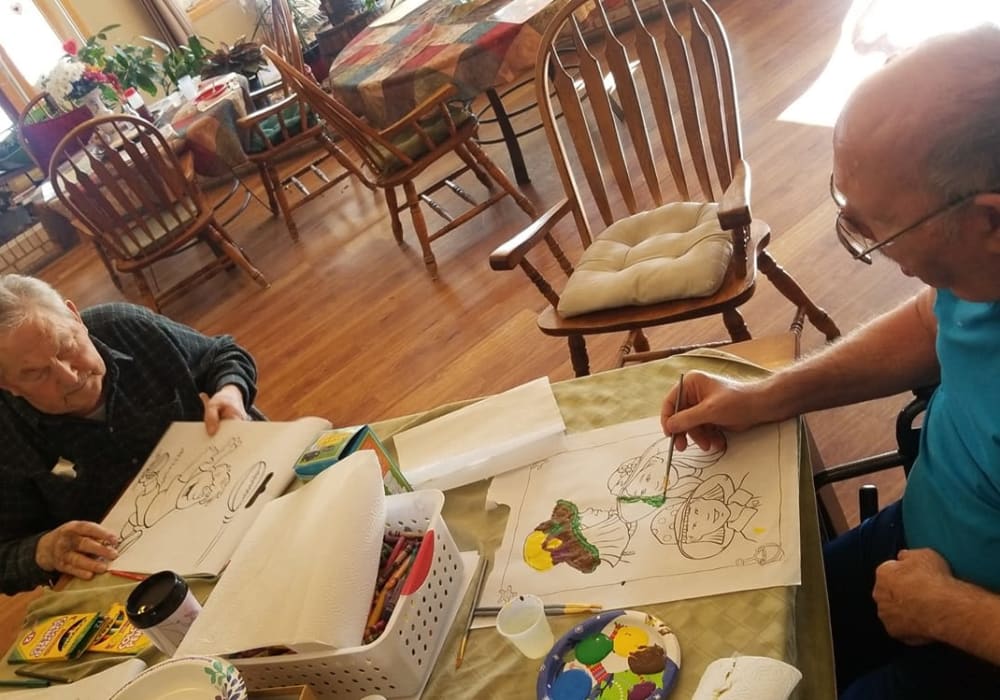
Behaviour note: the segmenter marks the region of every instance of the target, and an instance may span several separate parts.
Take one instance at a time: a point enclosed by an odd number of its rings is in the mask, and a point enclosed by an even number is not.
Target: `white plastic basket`
[[[427,532],[399,599],[382,634],[371,644],[335,651],[233,660],[251,690],[268,687],[303,684],[310,686],[318,698],[361,698],[369,694],[381,694],[388,698],[412,696],[420,691],[433,667],[461,599],[460,593],[463,576],[463,561],[440,513],[445,500],[442,491],[423,490],[387,497],[387,528],[394,530],[407,529]]]

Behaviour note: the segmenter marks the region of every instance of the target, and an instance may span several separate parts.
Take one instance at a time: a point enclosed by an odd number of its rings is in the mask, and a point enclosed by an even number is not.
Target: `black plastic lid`
[[[148,577],[137,585],[130,594],[126,603],[126,613],[132,624],[141,629],[150,628],[169,618],[179,607],[187,595],[188,585],[179,575],[172,571],[162,571]]]

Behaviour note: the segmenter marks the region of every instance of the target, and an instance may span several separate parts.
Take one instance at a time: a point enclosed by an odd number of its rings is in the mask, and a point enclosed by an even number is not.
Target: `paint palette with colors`
[[[596,615],[573,628],[555,643],[543,663],[537,682],[537,700],[664,700],[675,685],[680,667],[680,647],[676,637],[667,625],[654,616],[634,610],[609,610]]]

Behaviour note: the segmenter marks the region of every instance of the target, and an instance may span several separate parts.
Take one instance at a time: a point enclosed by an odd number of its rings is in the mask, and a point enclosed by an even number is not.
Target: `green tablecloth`
[[[835,697],[827,603],[815,501],[807,451],[802,448],[800,462],[800,513],[802,536],[802,586],[780,587],[639,607],[661,618],[676,634],[681,646],[681,672],[673,698],[691,698],[705,667],[714,659],[738,654],[767,656],[787,661],[802,670],[803,678],[797,691],[800,698],[811,700]],[[681,356],[553,384],[553,389],[569,432],[578,432],[659,414],[662,399],[682,371],[702,369],[739,378],[761,377],[766,371],[721,354],[708,351],[695,355]],[[423,698],[533,698],[539,662],[525,659],[506,645],[494,628],[472,631],[462,666],[457,671],[453,665],[472,595],[467,595],[436,666]],[[444,516],[460,550],[477,549],[488,555],[499,547],[509,509],[502,506],[489,512],[484,509],[488,480],[447,492]],[[392,434],[462,406],[458,403],[419,415],[372,424],[373,429],[392,451]],[[584,616],[559,616],[549,618],[557,638]]]
[[[714,659],[739,654],[768,656],[788,661],[804,673],[797,697],[813,700],[835,697],[827,604],[815,501],[808,455],[803,448],[800,460],[800,512],[802,536],[802,586],[779,587],[641,607],[665,621],[676,633],[682,649],[681,672],[673,697],[686,699],[692,696],[705,667]],[[553,384],[553,389],[569,432],[579,432],[658,414],[662,400],[682,370],[702,369],[739,378],[760,377],[765,371],[722,354],[705,351]],[[449,634],[423,697],[429,700],[460,698],[533,698],[539,662],[525,659],[506,645],[493,628],[472,631],[463,664],[457,671],[453,665],[472,595],[467,595]],[[444,517],[460,549],[492,554],[500,544],[508,511],[504,506],[488,511],[484,509],[487,480],[447,492]],[[108,575],[89,583],[73,582],[70,592],[48,593],[31,605],[31,611],[54,613],[81,609],[81,596],[94,605],[124,598],[132,586]],[[461,407],[459,402],[417,415],[379,422],[371,426],[391,451],[394,433]],[[69,678],[79,678],[110,661],[85,658],[60,670]],[[559,636],[583,617],[550,617],[554,633]],[[13,676],[13,668],[5,663],[0,678]],[[152,650],[147,661],[154,663],[164,657]]]

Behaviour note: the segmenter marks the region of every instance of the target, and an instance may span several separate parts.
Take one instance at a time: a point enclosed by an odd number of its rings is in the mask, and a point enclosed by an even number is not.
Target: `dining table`
[[[835,699],[832,646],[815,495],[812,486],[810,439],[805,424],[801,423],[798,467],[801,558],[801,585],[776,586],[635,607],[665,622],[676,636],[681,649],[680,669],[673,697],[690,698],[709,662],[736,654],[772,657],[796,666],[803,675],[795,697],[811,700]],[[798,337],[790,333],[734,344],[726,353],[706,350],[551,384],[568,433],[578,432],[658,414],[664,396],[682,373],[696,368],[742,379],[760,377],[792,360],[798,353]],[[505,644],[494,628],[474,629],[463,644],[463,625],[456,623],[445,637],[423,693],[424,698],[479,697],[534,698],[540,662],[523,657]],[[0,645],[12,642],[26,610],[59,612],[124,598],[134,585],[106,574],[86,583],[72,578],[63,592],[39,591],[0,600]],[[460,550],[477,550],[489,559],[501,542],[507,516],[507,508],[485,508],[488,479],[447,491],[442,515]],[[417,414],[371,422],[370,426],[392,455],[396,434],[467,405],[471,400],[443,405]],[[356,698],[358,694],[342,694],[320,673],[284,678],[286,684],[311,683],[319,698]],[[115,662],[86,653],[76,665],[58,669],[73,678]],[[556,636],[570,630],[584,618],[566,615],[549,618]],[[192,581],[199,599],[210,600],[212,581]],[[456,620],[465,620],[476,599],[470,591],[461,603]],[[15,678],[11,666],[0,660],[0,679]],[[165,658],[154,651],[144,657],[149,664]],[[464,648],[464,661],[459,668],[455,662],[458,649]]]
[[[483,93],[489,99],[508,149],[516,180],[520,185],[530,182],[519,143],[497,90],[533,70],[541,38],[547,24],[562,4],[560,0],[402,0],[352,39],[333,61],[326,81],[332,93],[350,109],[376,127],[386,127],[398,120],[444,85],[454,85],[456,99],[469,102]]]

